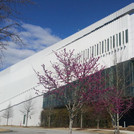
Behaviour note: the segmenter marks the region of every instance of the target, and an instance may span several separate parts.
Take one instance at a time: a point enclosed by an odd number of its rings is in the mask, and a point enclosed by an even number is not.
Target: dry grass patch
[[[129,131],[134,131],[134,126],[128,126],[127,129]]]
[[[96,133],[103,134],[114,134],[114,131],[110,130],[106,130],[102,129],[104,130],[98,129],[100,130],[94,129],[74,129],[78,131],[83,131],[90,132],[96,134]],[[119,134],[126,134],[128,133],[122,132]]]
[[[0,128],[0,132],[10,131],[11,130],[5,129]]]

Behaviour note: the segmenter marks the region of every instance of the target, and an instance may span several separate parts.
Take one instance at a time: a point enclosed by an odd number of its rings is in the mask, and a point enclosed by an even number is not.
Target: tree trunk
[[[97,129],[99,129],[100,124],[100,120],[99,119],[95,120],[97,121]]]
[[[116,120],[116,125],[114,134],[120,134],[119,125],[119,113],[115,114],[117,115]]]
[[[26,119],[26,128],[28,124],[28,120],[29,112],[27,112]]]
[[[48,120],[48,126],[50,129],[51,125],[51,115],[49,113]]]
[[[7,118],[7,122],[6,124],[8,127],[8,119],[10,118]]]
[[[117,113],[117,134],[120,134],[119,125],[119,113]]]
[[[73,119],[72,114],[69,119],[69,134],[72,134],[72,129],[73,123]]]
[[[83,113],[81,113],[81,122],[80,127],[82,130],[83,126]]]
[[[51,114],[52,110],[50,106],[48,116],[48,126],[50,129],[51,125]]]

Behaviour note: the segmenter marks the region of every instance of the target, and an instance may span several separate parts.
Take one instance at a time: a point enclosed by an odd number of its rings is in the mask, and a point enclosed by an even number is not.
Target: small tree
[[[119,121],[123,116],[126,112],[127,113],[132,106],[133,105],[132,100],[132,98],[130,97],[123,97],[123,91],[119,90],[118,90],[115,88],[112,89],[104,93],[106,94],[102,96],[103,103],[104,105],[102,106],[105,106],[107,110],[111,117],[113,124],[115,128],[115,132],[113,133],[118,134],[120,133],[119,128]]]
[[[26,128],[28,124],[28,119],[32,117],[30,116],[34,114],[34,104],[33,100],[29,99],[30,100],[26,100],[23,104],[22,108],[21,108],[20,112],[24,114],[23,115],[27,116],[26,117]]]
[[[127,64],[126,69],[124,63],[120,63],[122,62],[122,58],[123,52],[120,52],[120,56],[117,56],[117,53],[114,54],[113,61],[114,67],[112,67],[108,70],[107,83],[109,83],[109,86],[113,88],[107,92],[106,93],[104,98],[103,96],[104,101],[106,108],[111,117],[112,120],[115,128],[115,134],[119,134],[120,133],[119,128],[119,121],[123,116],[125,113],[129,111],[129,110],[132,106],[132,97],[130,97],[130,94],[126,94],[126,92],[132,85],[132,83],[130,81],[130,75],[131,73]],[[127,70],[127,72],[125,75],[125,70]]]
[[[4,112],[2,116],[4,118],[7,120],[6,125],[8,125],[8,123],[9,119],[13,117],[13,110],[11,106],[11,104],[9,104],[7,108]]]
[[[49,95],[52,94],[67,108],[69,115],[69,134],[72,134],[72,127],[74,118],[81,109],[82,108],[85,101],[92,101],[95,97],[97,93],[101,93],[103,91],[98,89],[102,89],[103,85],[101,71],[103,70],[102,67],[99,71],[99,64],[97,64],[99,58],[96,58],[84,59],[83,62],[80,62],[82,57],[79,55],[74,55],[74,51],[71,51],[71,50],[67,52],[65,48],[63,51],[58,52],[54,52],[57,58],[58,62],[54,63],[52,63],[52,67],[53,71],[50,71],[46,69],[44,63],[42,66],[44,73],[43,75],[38,72],[36,72],[37,75],[39,79],[39,84],[42,84]]]

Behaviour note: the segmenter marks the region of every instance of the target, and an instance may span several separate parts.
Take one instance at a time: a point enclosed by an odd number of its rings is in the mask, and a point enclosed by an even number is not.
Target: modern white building
[[[102,19],[99,21],[76,33],[61,41],[51,46],[28,58],[0,72],[0,125],[6,125],[6,119],[2,117],[2,116],[9,104],[11,104],[13,111],[13,117],[9,119],[9,125],[25,125],[24,118],[25,113],[19,112],[23,109],[25,101],[31,99],[34,104],[34,112],[29,119],[28,126],[36,126],[40,124],[40,114],[42,110],[43,102],[43,95],[38,96],[35,92],[35,88],[37,91],[38,89],[43,90],[43,87],[37,84],[38,83],[38,79],[34,71],[34,69],[40,72],[42,71],[41,64],[45,64],[47,68],[51,68],[50,60],[52,62],[56,60],[52,51],[57,51],[61,50],[65,48],[69,50],[70,49],[75,49],[75,53],[81,53],[83,56],[83,58],[90,58],[91,56],[96,57],[100,57],[99,63],[107,68],[114,66],[115,62],[115,56],[117,60],[116,64],[121,63],[129,62],[130,67],[133,71],[131,75],[132,76],[131,81],[134,81],[134,61],[133,63],[134,55],[134,3],[129,5]],[[134,94],[134,90],[132,86],[130,93]]]

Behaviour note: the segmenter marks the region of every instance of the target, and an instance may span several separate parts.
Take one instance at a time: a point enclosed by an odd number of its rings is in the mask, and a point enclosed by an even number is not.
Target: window
[[[119,33],[119,46],[121,46],[121,33]]]
[[[106,39],[105,41],[105,53],[106,51]]]
[[[99,44],[97,44],[97,55],[100,53],[98,52],[99,50]]]
[[[104,41],[102,41],[102,55],[104,52]]]
[[[95,57],[96,55],[96,44],[95,46]]]
[[[113,35],[113,48],[115,48],[115,35]]]
[[[83,62],[85,59],[85,49],[83,52]]]
[[[110,37],[110,47],[112,50],[112,37]]]
[[[85,52],[85,59],[89,58],[88,57],[88,49],[86,49]]]
[[[87,49],[85,49],[85,59],[87,59]]]
[[[88,56],[87,56],[89,60],[89,47],[88,49]]]
[[[104,41],[102,41],[102,55],[104,52]]]
[[[122,31],[122,42],[124,45],[124,31]]]
[[[129,29],[125,30],[125,40],[127,44],[128,42],[128,30]]]
[[[92,46],[92,58],[94,55],[94,46]]]
[[[83,61],[83,54],[82,50],[80,54],[81,56],[81,64]]]
[[[107,51],[109,51],[109,39],[107,39]]]
[[[116,34],[116,45],[118,48],[118,34]]]
[[[101,42],[99,43],[100,45],[99,49],[100,47],[100,55],[101,53]]]

